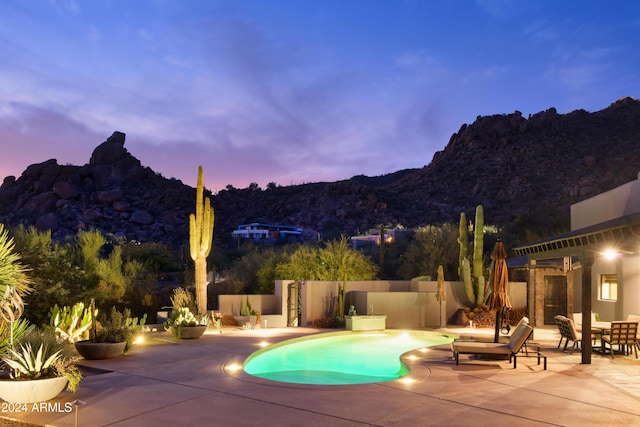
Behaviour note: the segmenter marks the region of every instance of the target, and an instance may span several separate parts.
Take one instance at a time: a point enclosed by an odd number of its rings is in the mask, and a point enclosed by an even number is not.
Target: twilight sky
[[[88,164],[93,149],[117,130],[127,134],[126,149],[140,161],[162,175],[195,185],[198,164],[204,165],[205,185],[215,192],[230,184],[241,189],[256,181],[264,189],[269,182],[285,185],[346,179],[359,174],[374,176],[427,165],[464,123],[472,123],[478,115],[507,114],[519,109],[525,117],[554,106],[561,114],[582,108],[591,112],[601,110],[622,96],[640,97],[640,2],[636,0],[605,1],[505,0],[4,0],[0,1],[0,177],[19,175],[31,164],[54,158],[61,164]]]

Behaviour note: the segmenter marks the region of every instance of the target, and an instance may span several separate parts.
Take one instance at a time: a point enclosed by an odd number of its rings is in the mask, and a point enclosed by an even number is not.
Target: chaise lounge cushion
[[[466,334],[461,334],[459,338],[463,341],[474,341],[488,343],[494,343],[495,335],[492,333],[491,335],[474,333],[468,333]],[[498,337],[499,341],[498,342],[503,344],[507,344],[511,337],[511,335],[501,335]],[[513,330],[513,333],[522,323],[529,324],[529,319],[525,315],[519,322]]]
[[[507,344],[497,343],[474,342],[462,341],[455,341],[451,344],[457,363],[458,361],[458,354],[493,354],[514,355],[519,352],[522,347],[533,331],[533,328],[527,324],[521,323],[516,329],[509,340]]]

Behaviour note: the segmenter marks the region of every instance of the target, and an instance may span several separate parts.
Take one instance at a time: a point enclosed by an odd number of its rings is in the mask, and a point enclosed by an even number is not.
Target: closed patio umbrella
[[[507,293],[508,277],[508,270],[506,262],[507,255],[502,242],[497,241],[491,255],[492,263],[490,273],[490,284],[492,291],[490,309],[496,309],[495,343],[498,341],[500,326],[505,316],[508,323],[508,311],[512,306]]]
[[[492,309],[500,309],[504,307],[512,308],[512,306],[507,293],[508,277],[508,271],[506,261],[507,256],[502,241],[497,241],[491,255],[492,262],[491,271],[490,284],[492,291],[492,295],[490,307]]]

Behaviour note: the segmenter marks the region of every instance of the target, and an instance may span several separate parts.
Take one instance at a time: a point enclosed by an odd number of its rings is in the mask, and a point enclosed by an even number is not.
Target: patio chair
[[[556,315],[554,318],[557,327],[560,334],[560,339],[556,349],[559,349],[562,344],[563,340],[567,339],[567,343],[565,343],[565,349],[568,342],[567,332],[566,334],[565,329],[563,325],[563,320],[564,316],[560,315]]]
[[[640,349],[640,315],[628,315],[627,319],[625,320],[633,322],[638,322],[639,324],[638,331],[636,337],[636,346],[639,351]]]
[[[573,351],[582,341],[582,335],[578,331],[573,320],[561,315],[555,316],[555,320],[560,332],[561,336],[559,343],[557,347],[559,349],[563,339],[566,340],[563,349],[565,352],[567,348],[570,341],[572,345],[570,349],[570,355]],[[595,340],[596,338],[594,334],[591,334],[591,339]]]
[[[521,323],[516,329],[511,336],[508,343],[490,343],[471,341],[453,341],[451,345],[456,365],[459,365],[459,354],[487,355],[502,355],[509,356],[509,362],[513,361],[514,370],[517,366],[517,355],[522,348],[526,340],[530,337],[533,332],[533,328],[527,324]],[[546,368],[546,357],[541,354],[538,351],[538,363],[540,363],[540,358],[545,357],[545,370]]]
[[[582,332],[582,313],[573,313],[572,318],[574,322],[575,327],[578,332]],[[591,323],[592,325],[597,321],[596,316],[594,312],[591,312]]]
[[[603,354],[606,354],[606,344],[608,343],[610,347],[611,357],[614,358],[614,354],[615,352],[613,346],[618,345],[620,350],[624,351],[625,355],[629,355],[629,347],[634,348],[636,360],[638,358],[637,343],[638,322],[622,321],[613,321],[611,324],[611,329],[609,335],[602,335],[602,348]]]

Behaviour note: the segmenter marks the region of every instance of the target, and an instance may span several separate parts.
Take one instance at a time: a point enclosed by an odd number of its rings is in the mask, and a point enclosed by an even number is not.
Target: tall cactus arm
[[[483,275],[483,254],[484,232],[484,217],[482,205],[478,205],[476,209],[475,221],[474,236],[473,270],[473,277],[478,278]]]
[[[462,268],[462,263],[463,259],[467,258],[468,254],[469,247],[466,214],[462,211],[460,215],[459,232],[458,242],[459,244],[459,254],[458,273],[458,277],[461,281],[463,277]]]
[[[465,293],[470,303],[474,304],[476,300],[476,296],[471,278],[470,265],[469,260],[465,258],[462,262],[462,278],[464,285]]]

